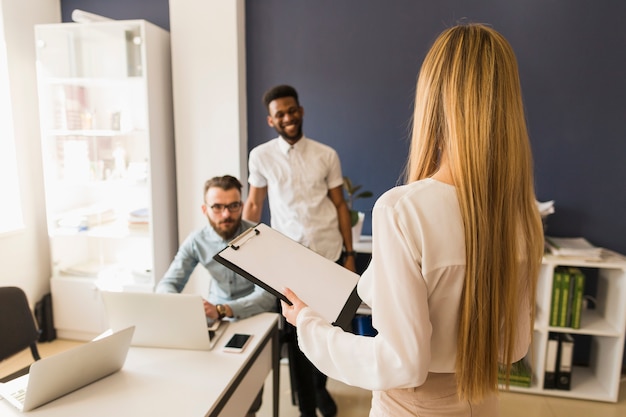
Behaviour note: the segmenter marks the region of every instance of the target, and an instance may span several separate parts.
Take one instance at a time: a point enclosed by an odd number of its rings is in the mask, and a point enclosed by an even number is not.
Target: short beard
[[[225,230],[221,229],[218,225],[209,218],[209,222],[212,227],[219,236],[226,241],[228,241],[234,237],[239,229],[241,222],[241,217],[237,219],[235,219],[231,229]]]

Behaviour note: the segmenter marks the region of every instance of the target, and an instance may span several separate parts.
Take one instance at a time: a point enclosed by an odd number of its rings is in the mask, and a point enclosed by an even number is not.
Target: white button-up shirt
[[[259,188],[267,187],[272,227],[291,238],[329,259],[335,261],[340,258],[343,241],[339,228],[337,210],[328,196],[328,190],[343,185],[343,178],[339,158],[335,150],[328,146],[308,138],[303,137],[293,145],[279,137],[258,146],[249,153],[249,176],[248,181],[250,185]]]

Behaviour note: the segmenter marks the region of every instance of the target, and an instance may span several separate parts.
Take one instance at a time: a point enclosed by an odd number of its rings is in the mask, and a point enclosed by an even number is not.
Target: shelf
[[[122,221],[115,221],[94,226],[92,226],[85,230],[79,230],[67,228],[54,228],[50,233],[52,237],[80,237],[103,238],[113,239],[134,238],[149,238],[150,235],[149,224],[133,225],[129,225],[128,222]]]
[[[533,386],[528,389],[516,387],[510,390],[538,394],[599,401],[616,402],[619,392],[626,326],[626,257],[608,250],[603,250],[602,260],[545,255],[543,260],[537,287],[537,301],[533,355],[534,377]],[[561,266],[581,268],[586,277],[585,295],[593,297],[593,308],[587,308],[582,311],[580,329],[565,327],[549,326],[549,315],[552,308],[552,290],[555,270]],[[589,367],[573,366],[571,380],[572,386],[571,390],[543,389],[543,383],[549,333],[570,334],[588,350],[579,360],[589,361]],[[576,355],[576,343],[573,349]]]
[[[168,32],[144,20],[120,21],[116,21],[35,25],[41,145],[45,184],[46,209],[53,275],[51,282],[55,327],[59,333],[83,338],[101,332],[103,321],[98,288],[103,286],[125,291],[152,291],[156,281],[162,277],[174,256],[178,245],[176,222],[175,158],[172,106],[170,37]]]
[[[559,265],[564,266],[575,266],[587,268],[612,268],[621,269],[626,271],[626,257],[616,252],[605,249],[603,249],[603,254],[601,260],[572,257],[565,257],[548,254],[544,255],[543,262],[544,265],[550,265],[555,266]]]
[[[548,326],[546,331],[561,333],[580,334],[596,336],[617,337],[621,337],[621,330],[613,326],[598,312],[592,309],[585,309],[581,317],[581,329],[575,329],[568,327]]]
[[[531,394],[564,397],[569,398],[609,402],[616,402],[617,398],[609,394],[606,387],[606,381],[602,381],[595,376],[589,367],[580,367],[574,366],[572,372],[572,385],[570,390],[544,389],[537,386],[537,381],[534,379],[530,388],[511,386],[509,391]]]
[[[48,131],[48,136],[55,136],[59,137],[68,136],[96,137],[117,137],[134,135],[146,132],[139,130],[129,130],[121,131],[123,130],[99,129],[53,129]]]
[[[56,77],[48,78],[43,82],[47,85],[72,86],[99,87],[123,87],[129,84],[141,84],[143,81],[143,77],[139,76],[120,76],[118,77],[104,78],[82,77]]]

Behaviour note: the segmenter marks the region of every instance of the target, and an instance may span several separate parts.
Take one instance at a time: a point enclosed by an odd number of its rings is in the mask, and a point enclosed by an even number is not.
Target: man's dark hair
[[[272,101],[280,98],[289,97],[293,97],[299,106],[298,94],[294,87],[287,85],[279,85],[272,88],[265,92],[263,96],[263,102],[266,108],[269,112],[269,105]]]
[[[232,176],[228,175],[222,176],[217,176],[210,179],[205,182],[204,188],[204,192],[203,197],[205,196],[209,188],[217,187],[222,189],[226,191],[232,189],[237,189],[241,194],[242,185],[238,179]]]

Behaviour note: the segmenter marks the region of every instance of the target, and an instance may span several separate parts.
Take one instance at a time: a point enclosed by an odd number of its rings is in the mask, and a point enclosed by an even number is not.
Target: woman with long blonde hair
[[[287,288],[284,293],[294,305],[282,305],[285,318],[297,327],[300,347],[310,360],[329,377],[374,391],[370,416],[498,416],[498,372],[504,372],[507,382],[511,364],[527,354],[532,338],[536,282],[543,252],[543,231],[535,203],[532,158],[526,127],[516,58],[509,43],[496,31],[481,24],[464,24],[447,29],[437,38],[424,60],[417,83],[411,148],[406,170],[408,184],[391,189],[378,199],[373,210],[373,238],[372,261],[358,284],[359,295],[372,308],[372,323],[379,333],[372,338],[346,333],[330,325]]]

